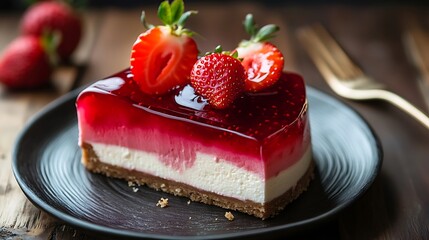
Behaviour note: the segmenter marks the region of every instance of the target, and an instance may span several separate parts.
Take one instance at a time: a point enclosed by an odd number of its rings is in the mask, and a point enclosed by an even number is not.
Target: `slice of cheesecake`
[[[82,161],[88,170],[111,177],[120,178],[197,201],[247,213],[264,219],[276,214],[306,189],[313,175],[313,167],[305,85],[302,77],[293,73],[284,73],[274,86],[256,93],[246,93],[236,100],[232,106],[225,110],[214,109],[202,98],[194,93],[194,89],[188,85],[161,96],[148,95],[140,91],[128,69],[113,76],[95,83],[81,93],[76,101],[79,127],[79,143],[82,149]]]

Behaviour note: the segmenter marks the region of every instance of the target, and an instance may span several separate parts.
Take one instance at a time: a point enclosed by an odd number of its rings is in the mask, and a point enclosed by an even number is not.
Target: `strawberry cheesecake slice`
[[[189,30],[183,27],[184,20],[195,12],[183,12],[184,6],[181,0],[171,2],[163,1],[158,12],[164,26],[147,25],[149,29],[138,37],[132,49],[130,68],[95,83],[83,91],[78,97],[76,102],[79,128],[79,144],[82,149],[82,162],[88,170],[108,176],[123,179],[197,201],[247,213],[263,219],[276,215],[290,202],[298,197],[308,186],[313,175],[313,166],[305,84],[303,78],[297,74],[283,72],[283,55],[273,44],[266,42],[278,28],[274,24],[257,28],[251,15],[246,16],[245,27],[252,36],[250,40],[244,41],[232,52],[224,51],[219,47],[213,52],[197,58],[198,50]]]
[[[220,111],[210,106],[206,100],[195,94],[194,89],[189,85],[161,97],[144,94],[139,89],[128,69],[109,78],[97,82],[82,92],[77,99],[77,106],[80,134],[79,143],[83,151],[82,162],[89,170],[109,176],[128,180],[180,196],[188,197],[194,201],[198,201],[248,213],[264,219],[274,215],[307,188],[313,172],[306,94],[303,79],[298,75],[291,73],[284,73],[276,85],[261,92],[243,95],[227,110]]]

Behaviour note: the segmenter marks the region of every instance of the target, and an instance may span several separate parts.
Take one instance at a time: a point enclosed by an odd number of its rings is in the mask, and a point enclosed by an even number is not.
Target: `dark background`
[[[414,6],[429,6],[429,0],[187,0],[184,2],[212,2],[227,3],[233,1],[237,2],[244,1],[248,2],[251,1],[258,2],[262,4],[271,5],[324,5],[328,4],[351,5],[380,5],[391,6],[395,5]],[[88,7],[92,8],[109,7],[131,8],[149,4],[158,5],[161,0],[71,0],[80,3],[84,3]],[[20,10],[27,8],[29,2],[33,2],[36,0],[0,0],[0,12]]]

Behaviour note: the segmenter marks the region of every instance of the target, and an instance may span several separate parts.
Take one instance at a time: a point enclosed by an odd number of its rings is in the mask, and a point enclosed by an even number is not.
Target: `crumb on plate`
[[[168,206],[168,198],[162,198],[157,202],[156,206],[158,206],[162,208],[164,208]]]
[[[225,218],[226,218],[230,221],[234,220],[234,215],[230,212],[226,212],[225,214]]]

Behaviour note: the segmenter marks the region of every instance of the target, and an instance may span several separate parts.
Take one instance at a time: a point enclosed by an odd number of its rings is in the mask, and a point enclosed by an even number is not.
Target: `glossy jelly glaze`
[[[170,93],[162,96],[151,96],[140,92],[128,69],[95,83],[86,89],[78,96],[77,105],[80,135],[80,143],[101,143],[122,146],[157,154],[160,160],[179,171],[192,166],[197,152],[213,155],[222,160],[256,173],[262,177],[269,178],[276,175],[299,160],[310,146],[310,131],[308,123],[307,104],[304,81],[301,76],[293,73],[284,73],[279,81],[270,88],[258,93],[245,93],[227,110],[215,110],[202,97],[195,95],[193,88],[189,85],[178,88]]]

